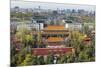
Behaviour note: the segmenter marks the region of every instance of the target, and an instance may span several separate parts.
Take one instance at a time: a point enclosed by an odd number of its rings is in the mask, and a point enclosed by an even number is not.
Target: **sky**
[[[96,6],[94,5],[85,5],[71,4],[67,4],[55,3],[51,3],[41,2],[37,2],[31,1],[33,2],[29,1],[11,1],[11,8],[15,8],[13,7],[18,6],[21,8],[38,8],[38,6],[41,6],[42,9],[53,9],[54,10],[58,8],[59,9],[83,9],[87,11],[95,11]]]

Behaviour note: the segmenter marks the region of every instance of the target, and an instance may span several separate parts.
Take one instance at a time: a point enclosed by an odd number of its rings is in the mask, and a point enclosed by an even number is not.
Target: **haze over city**
[[[18,6],[21,8],[38,8],[38,6],[41,6],[42,9],[49,9],[56,10],[57,8],[61,10],[66,9],[83,9],[87,11],[95,11],[95,6],[93,5],[85,5],[71,4],[67,4],[53,3],[40,2],[36,2],[24,1],[11,1],[11,8],[15,8],[13,7]]]

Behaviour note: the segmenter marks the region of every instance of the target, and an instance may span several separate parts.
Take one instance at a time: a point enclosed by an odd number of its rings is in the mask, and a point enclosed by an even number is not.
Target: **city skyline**
[[[79,10],[77,9],[82,9],[86,11],[95,11],[96,8],[95,5],[86,5],[72,4],[68,4],[58,3],[54,3],[40,2],[36,2],[32,1],[34,2],[26,1],[11,1],[11,8],[15,8],[13,7],[17,6],[21,8],[38,8],[39,6],[43,9],[49,9],[53,10],[57,9],[61,10],[66,9],[74,9]],[[34,4],[34,5],[33,6],[33,4]]]

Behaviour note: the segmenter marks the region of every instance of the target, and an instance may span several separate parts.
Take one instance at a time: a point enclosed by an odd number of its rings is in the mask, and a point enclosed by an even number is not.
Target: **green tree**
[[[32,59],[33,61],[32,56],[31,54],[27,54],[24,61],[20,64],[24,66],[27,65],[32,65]]]
[[[37,64],[41,65],[45,64],[44,59],[44,58],[45,57],[41,56],[38,58],[38,62],[40,63]]]
[[[51,54],[47,56],[47,64],[53,64],[53,54],[52,56]]]
[[[26,40],[28,39],[25,39],[29,37],[27,36],[26,38],[26,34],[27,35],[31,32],[29,30],[24,27],[23,27],[18,31],[17,32],[15,35],[16,37],[20,38],[21,44],[22,42],[22,44],[24,48],[27,44]]]
[[[79,54],[79,56],[78,61],[81,62],[86,62],[88,59],[88,54],[85,53],[85,51],[81,51]]]
[[[58,57],[57,63],[59,64],[63,63],[67,63],[67,60],[66,55],[61,55],[63,56]]]
[[[55,24],[53,20],[52,22],[51,20],[50,25],[54,25]]]
[[[38,47],[42,47],[42,36],[40,31],[38,34],[37,41],[38,39]]]
[[[34,43],[34,39],[33,35],[25,35],[25,40],[27,44],[27,46],[31,46],[32,47]]]
[[[69,51],[66,55],[67,63],[71,63],[74,62],[74,55],[70,52]]]

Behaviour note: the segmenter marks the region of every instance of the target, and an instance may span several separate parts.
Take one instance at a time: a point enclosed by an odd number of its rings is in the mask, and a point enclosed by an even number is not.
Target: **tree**
[[[52,56],[51,54],[47,56],[47,64],[53,64],[53,54]]]
[[[31,46],[32,47],[33,46],[35,39],[34,41],[33,35],[25,35],[25,40],[27,44],[27,46]]]
[[[28,41],[28,39],[30,40],[29,38],[33,39],[30,36],[27,36],[30,32],[27,28],[23,27],[19,31],[17,31],[17,33],[15,34],[16,37],[20,38],[21,43],[23,44],[23,47],[25,47],[27,45],[26,39]],[[28,38],[28,39],[27,38]]]
[[[89,29],[88,25],[84,25],[84,34],[87,34],[85,35],[90,36],[91,33]]]
[[[33,55],[32,58],[32,65],[38,65],[39,59],[38,61],[38,57]]]
[[[53,20],[52,22],[51,20],[50,25],[54,25],[55,24]]]
[[[42,47],[42,36],[40,31],[38,34],[38,39],[37,37],[38,43],[38,47]]]
[[[44,58],[45,57],[41,56],[37,59],[39,59],[38,62],[39,60],[39,65],[41,65],[45,64],[44,59]]]
[[[69,51],[66,55],[67,63],[71,63],[74,62],[74,55],[70,52]]]
[[[79,46],[80,48],[80,45],[82,42],[84,38],[84,35],[82,34],[78,31],[72,31],[71,34],[71,47],[75,47],[73,48],[78,49]]]
[[[89,58],[91,58],[91,53],[93,53],[91,46],[90,48],[91,45],[88,46],[90,47],[86,47],[89,45],[87,44],[86,44],[83,42],[85,37],[83,36],[85,35],[79,32],[74,31],[73,33],[72,31],[71,38],[71,43],[73,48],[74,46],[75,50],[75,62],[82,62],[89,61]],[[69,56],[68,62],[70,62],[71,58]],[[92,59],[93,59],[93,58],[92,57]]]
[[[32,65],[32,59],[33,61],[32,56],[31,54],[27,54],[24,61],[20,64],[24,66],[27,65]]]
[[[60,55],[62,56],[58,57],[57,63],[59,64],[63,63],[67,63],[67,60],[66,55]]]

